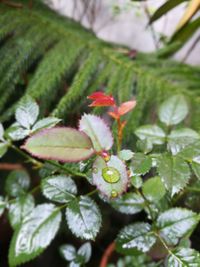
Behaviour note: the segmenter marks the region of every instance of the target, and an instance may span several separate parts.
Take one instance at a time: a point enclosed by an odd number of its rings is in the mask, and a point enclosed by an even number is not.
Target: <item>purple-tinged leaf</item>
[[[116,156],[111,156],[110,160],[108,162],[104,161],[102,157],[97,157],[93,165],[93,182],[101,192],[103,195],[109,198],[115,198],[122,194],[124,192],[125,192],[129,183],[129,176],[128,178],[126,167],[122,160],[121,160]]]
[[[23,148],[34,156],[43,159],[49,159],[56,160],[64,162],[77,162],[82,160],[87,159],[92,156],[94,152],[93,147],[91,141],[87,135],[77,130],[72,128],[62,127],[56,127],[58,128],[47,129],[40,131],[34,135],[27,139],[27,140],[22,148]]]
[[[113,143],[113,138],[111,132],[109,128],[104,121],[100,117],[93,115],[88,114],[84,114],[81,119],[80,122],[79,129],[84,132],[91,138],[93,145],[94,149],[98,152],[102,151],[103,150],[108,150],[112,147]]]

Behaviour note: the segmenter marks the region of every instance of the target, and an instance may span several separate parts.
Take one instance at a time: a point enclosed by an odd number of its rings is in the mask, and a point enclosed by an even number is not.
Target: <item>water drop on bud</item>
[[[120,178],[120,174],[118,170],[112,167],[105,167],[107,168],[103,168],[102,171],[102,175],[104,180],[109,183],[116,183],[118,182]]]

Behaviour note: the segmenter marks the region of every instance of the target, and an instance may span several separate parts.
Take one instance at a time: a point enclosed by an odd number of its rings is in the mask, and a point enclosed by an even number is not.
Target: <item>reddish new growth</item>
[[[136,106],[136,102],[135,100],[131,100],[126,102],[124,102],[119,106],[116,105],[116,102],[113,96],[111,95],[106,95],[104,92],[98,91],[96,92],[95,92],[86,98],[93,100],[93,102],[88,106],[93,107],[99,107],[108,106],[112,107],[113,110],[108,112],[109,115],[117,121],[118,129],[118,150],[120,150],[122,139],[123,134],[123,130],[126,124],[126,123],[125,119],[124,121],[121,120],[121,116],[122,116],[129,112]]]

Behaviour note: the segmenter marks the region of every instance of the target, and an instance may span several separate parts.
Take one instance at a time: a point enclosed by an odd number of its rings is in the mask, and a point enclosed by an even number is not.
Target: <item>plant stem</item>
[[[137,189],[136,192],[144,199],[145,205],[147,208],[149,212],[149,214],[151,218],[152,222],[154,219],[153,211],[151,209],[149,202],[141,191]]]
[[[95,194],[99,191],[96,189],[86,194],[86,196],[90,196]]]

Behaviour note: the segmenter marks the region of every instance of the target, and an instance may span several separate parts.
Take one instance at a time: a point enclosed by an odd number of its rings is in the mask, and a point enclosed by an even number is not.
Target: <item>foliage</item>
[[[47,163],[56,169],[48,175],[44,173],[41,182],[30,191],[30,178],[27,172],[21,170],[11,172],[5,181],[5,196],[1,197],[0,207],[1,215],[7,208],[9,221],[14,231],[9,252],[9,265],[14,267],[32,260],[44,251],[50,244],[58,232],[62,221],[61,212],[65,212],[65,220],[71,233],[77,237],[86,240],[95,240],[101,228],[102,222],[102,212],[92,197],[98,192],[100,198],[117,211],[124,214],[136,214],[142,211],[146,213],[144,221],[137,221],[123,227],[116,237],[116,249],[118,253],[135,257],[135,262],[140,261],[144,265],[146,260],[149,266],[194,266],[198,266],[200,254],[189,246],[185,246],[183,240],[188,240],[200,221],[200,214],[177,204],[177,200],[194,186],[199,177],[200,137],[198,133],[188,127],[185,135],[185,128],[179,127],[177,131],[175,126],[183,122],[189,114],[188,102],[183,95],[178,94],[166,99],[160,106],[158,110],[159,124],[141,126],[134,132],[140,140],[136,153],[127,149],[121,150],[126,125],[126,121],[122,120],[123,112],[113,117],[112,111],[107,112],[118,124],[117,132],[113,133],[103,119],[95,115],[84,114],[80,120],[78,130],[66,127],[53,127],[58,120],[54,118],[52,125],[48,123],[36,132],[31,130],[37,119],[39,108],[31,97],[27,97],[16,110],[16,120],[29,130],[25,144],[20,149],[14,144],[18,139],[11,138],[8,129],[4,131],[2,126],[2,139],[8,147],[20,153],[39,169],[46,169]],[[84,243],[78,250],[71,244],[67,244],[60,247],[61,254],[70,266],[84,266],[91,259],[91,243]],[[85,178],[95,189],[85,194],[79,193],[75,180],[78,176]],[[98,94],[98,100],[91,106],[110,106],[114,113],[116,110],[115,98],[112,102],[107,102],[109,96]],[[151,251],[159,245],[165,251],[158,264],[154,260]],[[36,189],[40,189],[45,198],[53,203],[42,202],[38,204],[33,194]],[[84,167],[80,170],[75,170],[68,165],[62,164],[55,160],[66,162],[82,162]],[[24,149],[45,161],[40,161],[25,153]],[[86,147],[92,151],[83,161]],[[134,112],[132,103],[125,113]],[[179,134],[175,135],[175,140],[171,141],[176,130]],[[148,251],[150,258],[145,258]],[[63,149],[67,149],[67,153],[63,153]],[[123,258],[128,262],[129,258]],[[54,155],[50,158],[48,154]],[[70,153],[68,149],[70,143]],[[56,143],[58,139],[60,143]]]

